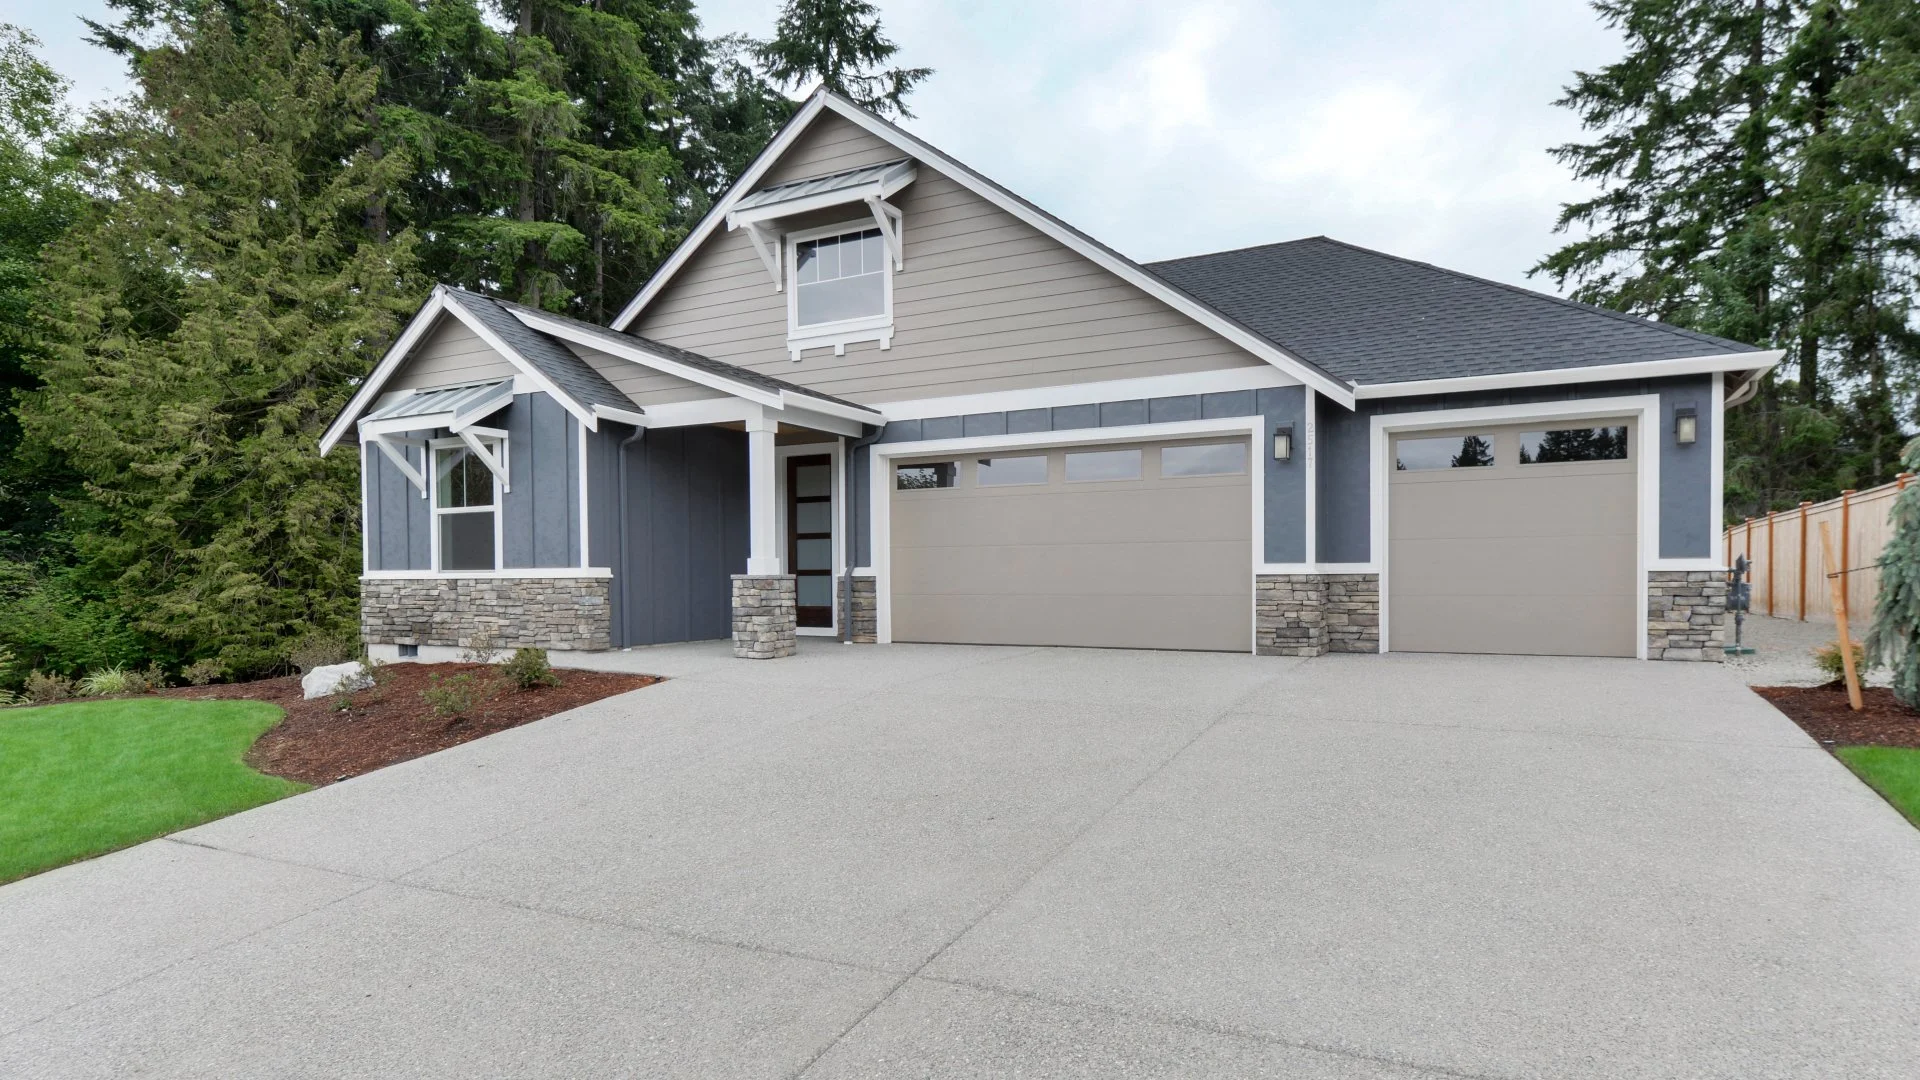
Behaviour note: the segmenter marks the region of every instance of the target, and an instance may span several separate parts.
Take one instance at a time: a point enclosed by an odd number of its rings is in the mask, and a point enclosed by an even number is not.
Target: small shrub
[[[391,664],[386,661],[363,656],[361,660],[362,669],[372,681],[374,690],[381,691],[393,682],[397,675]]]
[[[37,670],[30,673],[25,683],[25,695],[31,701],[37,704],[46,704],[66,700],[75,696],[75,687],[72,679],[56,674],[43,673]]]
[[[224,678],[227,673],[226,665],[218,659],[209,658],[196,661],[188,666],[182,674],[191,686],[203,686]]]
[[[21,695],[0,688],[0,708],[10,707],[27,703],[28,699]]]
[[[444,678],[438,675],[429,675],[429,686],[420,692],[435,716],[450,719],[468,715],[475,707],[491,697],[497,687],[495,680],[479,678],[475,673],[467,672]]]
[[[473,664],[490,665],[496,663],[502,650],[499,645],[496,629],[491,627],[483,627],[468,638],[461,654],[462,662]]]
[[[1844,680],[1845,674],[1844,660],[1837,640],[1818,647],[1812,653],[1816,666],[1832,681]],[[1852,642],[1856,672],[1864,673],[1867,669],[1866,664],[1866,655],[1862,643]]]
[[[82,678],[78,685],[78,691],[82,696],[99,697],[120,695],[132,692],[139,676],[127,672],[120,664],[90,673]]]
[[[351,637],[335,632],[314,631],[302,637],[289,650],[286,658],[303,676],[318,667],[348,662],[356,657],[358,650],[357,644]]]
[[[499,666],[503,676],[522,690],[560,685],[560,680],[550,667],[546,650],[539,648],[520,648],[506,661]]]

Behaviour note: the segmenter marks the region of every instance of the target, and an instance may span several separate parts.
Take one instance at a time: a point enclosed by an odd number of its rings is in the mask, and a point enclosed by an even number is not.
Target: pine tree
[[[755,53],[768,75],[783,87],[798,88],[818,84],[880,114],[912,117],[904,98],[933,72],[931,68],[882,68],[900,49],[884,35],[875,5],[864,0],[785,0],[773,39],[759,44]]]
[[[141,52],[135,101],[97,117],[81,142],[90,185],[99,195],[84,220],[51,248],[44,310],[56,330],[41,380],[20,409],[26,435],[60,454],[85,480],[85,496],[64,508],[75,534],[76,574],[177,660],[219,652],[237,672],[277,663],[284,639],[313,627],[335,628],[353,620],[359,561],[355,462],[317,456],[317,437],[426,291],[414,268],[412,233],[369,236],[365,209],[400,186],[413,167],[400,149],[374,154],[367,117],[378,75],[349,42],[268,0],[237,0],[165,26],[162,41]]]

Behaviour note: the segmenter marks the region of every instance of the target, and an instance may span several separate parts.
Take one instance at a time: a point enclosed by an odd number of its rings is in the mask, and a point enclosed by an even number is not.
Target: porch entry
[[[786,475],[787,566],[796,579],[797,626],[813,628],[831,628],[833,624],[833,540],[832,457],[827,454],[788,457]]]

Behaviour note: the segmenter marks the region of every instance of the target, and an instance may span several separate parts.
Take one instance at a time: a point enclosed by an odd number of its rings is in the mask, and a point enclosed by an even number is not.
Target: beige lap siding
[[[877,402],[1253,366],[1263,363],[922,163],[917,180],[892,200],[904,213],[906,268],[894,275],[895,321],[891,349],[881,350],[875,342],[849,344],[843,357],[826,348],[808,350],[796,365],[787,354],[787,293],[778,292],[743,230],[717,231],[630,328],[636,333],[830,393]],[[901,153],[838,116],[826,115],[797,142],[765,183],[899,158]],[[792,227],[859,220],[865,209],[857,206],[810,217]]]
[[[439,324],[415,349],[410,358],[381,389],[386,391],[443,387],[513,377],[520,369],[497,352],[457,318],[446,314]]]

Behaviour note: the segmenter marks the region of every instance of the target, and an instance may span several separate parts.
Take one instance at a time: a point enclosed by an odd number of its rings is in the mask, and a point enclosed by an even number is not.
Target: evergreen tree
[[[268,0],[237,0],[167,24],[139,57],[136,99],[96,118],[80,143],[89,185],[99,195],[83,220],[49,250],[43,311],[55,330],[38,389],[20,405],[25,435],[56,452],[85,479],[85,496],[64,506],[75,542],[75,577],[176,661],[217,652],[238,672],[277,664],[285,638],[313,627],[336,628],[353,620],[359,559],[357,484],[353,459],[318,457],[319,434],[425,293],[410,231],[375,238],[366,229],[366,208],[390,196],[413,170],[403,149],[375,153],[368,117],[378,74],[347,40]]]
[[[755,53],[768,75],[778,84],[792,89],[818,84],[882,115],[912,117],[904,98],[933,72],[931,68],[882,68],[900,49],[884,35],[875,6],[865,0],[785,0],[773,39],[759,44]]]
[[[1463,437],[1460,450],[1451,460],[1452,467],[1481,467],[1494,465],[1494,459],[1491,445],[1484,437],[1477,435],[1468,435]]]
[[[1864,646],[1868,658],[1887,666],[1892,676],[1892,690],[1897,699],[1912,708],[1920,708],[1920,485],[1911,485],[1896,498],[1889,517],[1893,532],[1881,554],[1878,595],[1872,625]],[[1909,470],[1920,470],[1920,439],[1908,446],[1902,465]]]

